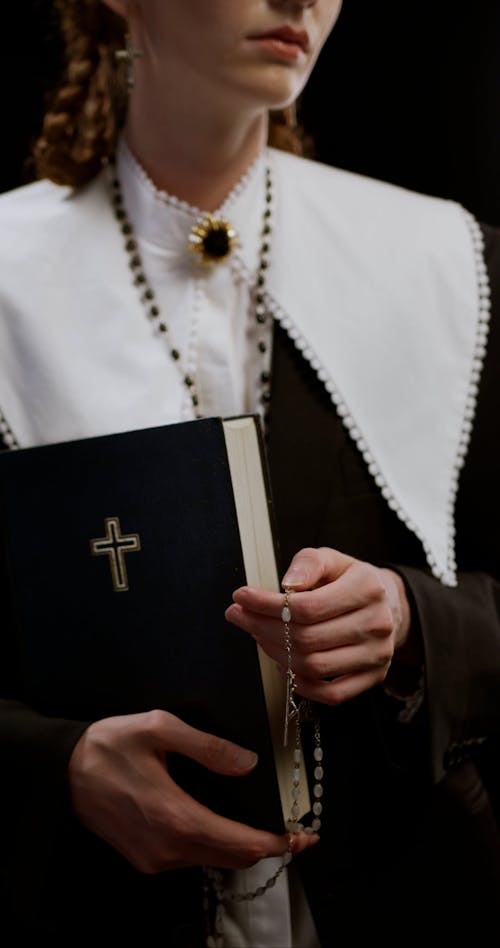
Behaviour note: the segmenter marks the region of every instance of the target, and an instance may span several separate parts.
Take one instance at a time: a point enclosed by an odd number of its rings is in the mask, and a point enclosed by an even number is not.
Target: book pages
[[[249,416],[223,421],[226,444],[233,485],[247,584],[254,587],[280,591],[268,504],[268,500],[255,417]],[[257,645],[264,693],[266,703],[284,820],[290,820],[293,761],[295,746],[295,728],[292,728],[287,747],[283,745],[284,722],[286,702],[286,685],[274,661]],[[301,765],[304,778],[301,783],[301,792],[299,800],[299,819],[310,811],[311,807],[303,759]]]

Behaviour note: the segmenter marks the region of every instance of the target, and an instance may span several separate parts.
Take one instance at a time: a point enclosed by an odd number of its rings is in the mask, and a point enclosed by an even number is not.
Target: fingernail
[[[239,588],[233,592],[233,600],[237,602],[240,598],[241,599],[245,600],[248,596],[253,594],[256,590],[252,587],[248,586],[244,586]]]
[[[258,755],[250,750],[240,749],[236,755],[236,765],[243,770],[252,771],[258,763]]]
[[[302,585],[305,581],[305,577],[302,571],[292,566],[285,575],[282,580],[282,586],[285,587],[287,586],[292,587],[298,585]]]

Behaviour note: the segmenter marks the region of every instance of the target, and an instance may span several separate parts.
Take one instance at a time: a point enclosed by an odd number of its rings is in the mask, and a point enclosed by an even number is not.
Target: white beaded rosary
[[[287,822],[288,838],[288,847],[276,872],[262,885],[253,890],[246,892],[233,891],[224,887],[222,871],[209,867],[204,867],[205,884],[203,904],[208,934],[206,942],[207,948],[224,948],[224,924],[225,906],[231,903],[250,902],[262,896],[276,884],[277,880],[292,860],[294,835],[302,831],[309,835],[317,834],[321,827],[324,768],[319,718],[314,716],[310,702],[306,700],[296,701],[296,685],[292,662],[292,616],[290,604],[291,587],[284,587],[284,599],[281,617],[284,627],[284,640],[287,664],[286,675],[286,698],[283,739],[285,747],[288,743],[290,724],[295,721],[295,747],[293,755],[293,766],[291,786],[291,816]],[[299,822],[302,769],[301,725],[306,722],[314,723],[314,774],[313,794],[314,800],[312,808],[313,818],[309,827]],[[212,924],[210,894],[212,889],[216,899],[215,917]]]
[[[296,744],[294,752],[294,764],[292,784],[292,795],[291,818],[288,822],[287,827],[292,834],[303,830],[308,836],[318,832],[321,827],[322,804],[320,801],[323,794],[322,780],[324,772],[322,767],[323,753],[321,742],[320,724],[319,719],[315,718],[309,701],[303,700],[298,704],[296,700],[296,687],[295,674],[292,667],[291,612],[289,599],[291,591],[290,587],[285,587],[284,602],[281,617],[284,625],[285,647],[287,663],[286,678],[286,700],[284,726],[284,747],[288,744],[289,723],[294,720],[296,725],[295,736]],[[301,776],[300,770],[302,757],[301,744],[301,723],[314,721],[314,738],[315,744],[313,755],[315,763],[313,793],[315,800],[313,807],[314,818],[310,826],[306,827],[297,821],[300,810],[299,804]]]

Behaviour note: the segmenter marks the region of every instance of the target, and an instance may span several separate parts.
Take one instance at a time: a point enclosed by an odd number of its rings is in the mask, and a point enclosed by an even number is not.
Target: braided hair
[[[58,14],[65,48],[66,68],[65,75],[44,118],[41,133],[35,145],[34,154],[38,175],[50,179],[56,183],[78,187],[87,183],[99,172],[104,161],[114,155],[119,131],[125,119],[127,98],[125,64],[116,62],[115,52],[124,45],[124,22],[99,0],[55,0],[55,7]]]
[[[41,132],[33,150],[37,174],[56,183],[77,188],[89,183],[102,168],[103,163],[114,157],[119,133],[125,121],[127,105],[127,64],[116,59],[116,51],[124,47],[126,27],[122,18],[113,12],[99,0],[53,0],[58,15],[65,49],[66,69],[64,77],[45,115]],[[271,113],[269,144],[300,155],[304,152],[302,134],[291,122],[291,110],[286,109]]]

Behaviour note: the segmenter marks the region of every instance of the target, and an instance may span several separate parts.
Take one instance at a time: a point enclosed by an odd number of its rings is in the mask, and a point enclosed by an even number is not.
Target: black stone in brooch
[[[201,263],[208,264],[223,262],[231,253],[235,243],[237,235],[235,230],[227,220],[207,214],[203,218],[199,218],[194,225],[189,236],[189,247],[192,252],[198,255]]]

